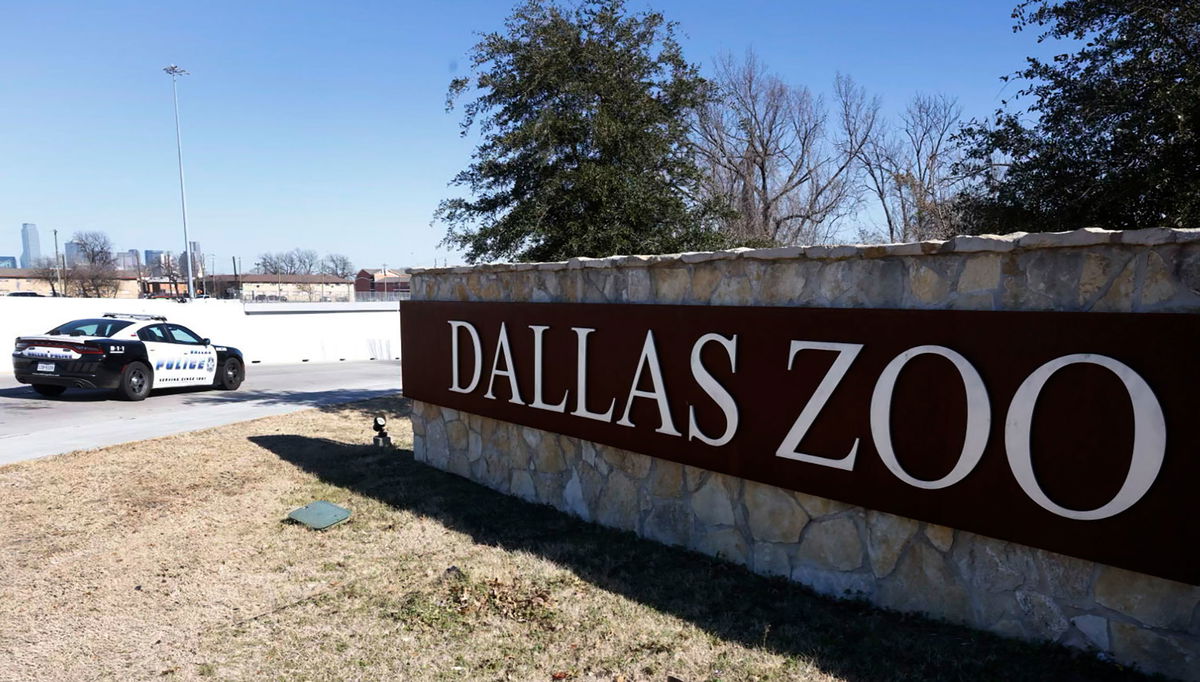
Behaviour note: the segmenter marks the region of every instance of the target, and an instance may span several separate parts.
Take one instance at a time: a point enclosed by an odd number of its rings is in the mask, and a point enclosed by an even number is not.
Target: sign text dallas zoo
[[[1191,487],[1200,475],[1200,438],[1193,395],[1200,378],[1200,334],[1198,316],[620,305],[403,302],[404,394],[416,399],[771,484],[1200,585]]]

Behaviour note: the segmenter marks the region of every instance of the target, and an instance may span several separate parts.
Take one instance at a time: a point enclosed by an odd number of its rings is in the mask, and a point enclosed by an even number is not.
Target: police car
[[[245,363],[241,352],[233,347],[216,346],[186,327],[168,322],[164,316],[106,313],[100,318],[79,319],[62,324],[43,335],[17,337],[12,357],[15,376],[19,382],[29,384],[42,396],[59,396],[69,387],[111,389],[127,400],[143,400],[151,389],[196,386],[211,386],[228,390],[237,390],[245,377]]]

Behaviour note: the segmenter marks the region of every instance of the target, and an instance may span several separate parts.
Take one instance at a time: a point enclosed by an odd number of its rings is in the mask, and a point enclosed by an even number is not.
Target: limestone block
[[[715,267],[702,265],[697,267],[692,271],[689,301],[696,303],[701,303],[709,301],[721,278],[722,272]]]
[[[712,305],[738,306],[751,304],[753,291],[750,281],[745,277],[730,277],[726,276],[721,279],[715,288],[710,300]]]
[[[447,458],[446,470],[464,478],[472,479],[470,463],[466,457],[465,451],[461,450],[451,450]]]
[[[1022,306],[1041,309],[1073,310],[1078,300],[1079,280],[1085,258],[1084,252],[1076,250],[1064,251],[1045,250],[1022,254],[1017,262],[1025,281],[1013,280],[1019,287],[1006,291],[1008,299]]]
[[[1111,281],[1106,292],[1093,305],[1091,309],[1094,312],[1131,312],[1132,306],[1138,258],[1131,258]]]
[[[520,428],[522,438],[531,450],[536,449],[541,445],[542,433],[540,430],[529,427],[517,427]]]
[[[743,565],[747,563],[747,544],[740,531],[734,528],[715,528],[703,533],[698,537],[693,533],[693,549],[705,554]]]
[[[1110,647],[1110,641],[1108,629],[1108,620],[1101,616],[1090,614],[1084,614],[1071,619],[1071,623],[1080,631],[1089,645],[1101,651],[1108,651]]]
[[[659,459],[653,461],[653,468],[650,475],[651,493],[655,498],[666,499],[672,499],[681,498],[683,491],[683,465],[672,461]]]
[[[954,530],[948,527],[942,526],[935,524],[926,524],[923,532],[932,545],[940,551],[945,552],[949,551],[953,543],[954,537]]]
[[[777,248],[768,248],[751,250],[744,253],[743,257],[749,259],[767,260],[786,259],[795,259],[803,256],[805,247],[779,247]]]
[[[922,304],[929,305],[939,304],[945,300],[949,292],[949,285],[946,279],[934,269],[920,262],[912,262],[909,278],[909,287],[915,300]]]
[[[1066,633],[1069,627],[1069,623],[1056,603],[1048,597],[1038,592],[1018,590],[1014,593],[1016,601],[1025,617],[1026,623],[1030,625],[1039,638],[1056,641]]]
[[[1118,235],[1120,243],[1127,244],[1149,246],[1159,245],[1169,243],[1175,240],[1175,234],[1173,230],[1160,227],[1152,227],[1135,230],[1127,230],[1122,232]]]
[[[1027,549],[1028,553],[1037,569],[1043,589],[1049,594],[1069,601],[1082,602],[1089,599],[1090,595],[1092,578],[1097,565],[1093,562],[1039,549]]]
[[[460,420],[456,420],[446,424],[446,431],[450,447],[457,452],[466,452],[468,445],[468,438],[469,432],[465,424]]]
[[[1096,579],[1094,587],[1095,599],[1098,603],[1153,627],[1183,629],[1189,625],[1194,610],[1200,600],[1200,587],[1185,584],[1109,566],[1102,566]]]
[[[919,522],[901,516],[870,510],[866,514],[868,554],[874,574],[878,577],[885,577],[893,570],[903,548],[919,527]]]
[[[428,422],[427,427],[426,443],[427,461],[433,466],[440,469],[446,469],[449,452],[449,446],[445,424],[440,418],[434,417]]]
[[[596,452],[609,464],[615,469],[624,472],[634,479],[643,479],[649,474],[652,458],[642,454],[603,445],[599,445]]]
[[[851,505],[826,498],[820,497],[799,492],[793,492],[794,496],[811,518],[816,518],[845,511],[851,508]]]
[[[1089,227],[1072,231],[1062,232],[1030,233],[1020,238],[1017,243],[1022,249],[1039,248],[1092,246],[1112,243],[1119,232],[1093,227]]]
[[[967,258],[957,283],[957,292],[971,292],[996,289],[999,285],[1002,272],[1002,257],[993,255],[983,255]]]
[[[479,460],[482,455],[482,440],[480,434],[472,431],[468,435],[468,443],[467,456],[469,461],[473,462]]]
[[[818,266],[806,261],[775,261],[767,264],[756,286],[759,303],[771,305],[788,304],[799,299],[803,294],[809,273],[818,271]]]
[[[582,299],[581,295],[583,290],[582,277],[582,273],[575,271],[560,273],[560,288],[562,301],[578,301]]]
[[[777,487],[750,481],[743,483],[743,500],[746,510],[749,529],[755,542],[796,543],[809,519],[807,514],[790,493]]]
[[[524,500],[532,502],[536,500],[536,492],[531,474],[527,471],[523,470],[513,470],[511,475],[510,488],[512,494]]]
[[[573,470],[578,476],[584,501],[594,517],[594,512],[604,492],[607,478],[592,467],[584,465],[579,465]]]
[[[1151,251],[1146,254],[1143,275],[1137,303],[1139,308],[1151,306],[1167,301],[1175,296],[1177,289],[1177,283],[1161,255],[1156,251]]]
[[[801,562],[792,569],[791,579],[809,587],[818,593],[837,598],[871,597],[877,588],[872,577],[869,573],[854,573],[818,568]]]
[[[540,473],[551,474],[559,473],[565,470],[567,465],[562,453],[558,437],[553,434],[545,434],[534,453],[533,463],[534,469]]]
[[[494,458],[482,458],[471,466],[475,467],[480,464],[484,465],[484,471],[482,482],[493,489],[508,494],[512,471],[505,460]]]
[[[818,568],[845,571],[855,570],[862,565],[863,557],[862,544],[855,522],[848,517],[843,516],[812,522],[805,533],[796,557],[801,563]]]
[[[650,272],[645,269],[629,269],[627,277],[626,302],[635,303],[648,303],[654,301],[653,287]]]
[[[427,449],[424,436],[418,435],[414,435],[413,442],[413,456],[416,461],[427,462]]]
[[[565,483],[564,476],[559,474],[548,474],[535,471],[532,475],[538,502],[552,506],[558,509],[564,509],[564,495]]]
[[[733,505],[728,491],[722,480],[722,476],[714,473],[691,497],[692,508],[697,518],[706,525],[732,525],[734,521]]]
[[[646,519],[644,527],[644,535],[650,539],[672,546],[686,546],[690,544],[692,531],[693,517],[688,505],[682,501],[664,500],[655,500],[654,505]]]
[[[1159,633],[1124,622],[1112,621],[1110,627],[1111,652],[1119,662],[1135,665],[1145,672],[1161,674],[1185,680],[1200,680],[1200,638]]]
[[[417,414],[414,409],[414,413],[410,417],[411,427],[415,436],[425,436],[426,421],[425,418]]]
[[[789,556],[785,547],[771,543],[757,542],[753,545],[751,567],[753,571],[761,575],[790,577],[791,571]]]
[[[669,267],[667,268],[655,268],[651,272],[654,288],[654,299],[656,303],[665,304],[676,304],[682,302],[688,290],[690,284],[688,271],[683,268]]]
[[[603,525],[619,529],[632,530],[636,529],[639,512],[639,492],[636,483],[621,473],[613,471],[609,476],[603,491],[593,508],[594,518]]]
[[[589,441],[581,441],[580,456],[583,461],[592,467],[596,467],[596,452],[595,445]]]
[[[1032,556],[1032,550],[1021,545],[960,531],[951,555],[951,560],[972,590],[978,594],[995,593],[1007,596],[1016,589],[1036,580],[1038,572]]]
[[[995,295],[990,292],[981,292],[977,293],[960,293],[955,295],[950,299],[948,307],[954,310],[992,310],[995,306]]]
[[[931,546],[923,542],[912,542],[903,554],[894,571],[883,582],[876,594],[877,601],[883,606],[899,610],[921,612],[956,622],[967,622],[970,612],[969,594],[960,582],[944,556]]]
[[[1025,233],[1016,233],[1008,235],[1001,235],[987,234],[974,236],[970,235],[959,235],[950,240],[947,246],[951,250],[957,253],[982,252],[1005,252],[1012,251],[1017,246],[1017,238]]]
[[[558,445],[564,458],[568,464],[573,464],[579,460],[579,448],[580,441],[576,438],[565,435],[558,435]]]
[[[684,473],[685,489],[689,492],[696,492],[707,479],[709,472],[700,468],[684,465]]]

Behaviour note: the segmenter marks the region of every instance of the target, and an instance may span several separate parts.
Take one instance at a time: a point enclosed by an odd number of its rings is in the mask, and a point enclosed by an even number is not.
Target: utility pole
[[[57,233],[57,229],[52,229],[54,237],[55,253],[55,263],[56,279],[58,283],[58,287],[59,295],[65,295],[62,278],[62,274],[60,266],[59,251]]]
[[[179,110],[177,94],[177,80],[179,76],[190,75],[187,71],[173,64],[163,68],[164,72],[171,76],[175,118],[175,124],[177,136],[177,155],[180,186],[182,217],[184,237],[188,299],[194,298],[192,261],[188,233],[186,195],[183,166]]]

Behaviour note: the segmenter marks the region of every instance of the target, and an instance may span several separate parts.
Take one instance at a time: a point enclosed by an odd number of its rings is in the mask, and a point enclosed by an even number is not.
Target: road
[[[0,379],[0,465],[72,451],[152,438],[315,407],[393,394],[401,389],[400,361],[378,361],[315,364],[249,366],[245,383],[237,392],[199,389],[175,389],[156,391],[143,402],[127,402],[113,398],[109,392],[72,389],[57,398],[43,398],[8,375]]]

